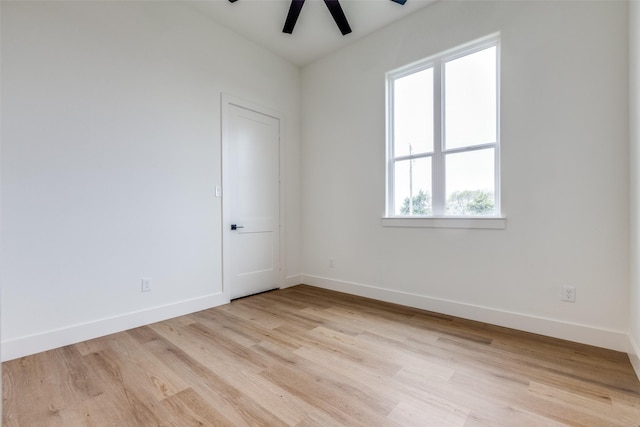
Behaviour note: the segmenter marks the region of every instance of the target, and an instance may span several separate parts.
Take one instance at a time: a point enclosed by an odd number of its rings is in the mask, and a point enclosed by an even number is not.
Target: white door
[[[223,202],[224,206],[223,221],[225,238],[224,257],[224,285],[229,291],[230,299],[238,298],[280,287],[279,238],[280,218],[279,163],[280,119],[229,102],[222,106],[226,111],[225,129],[223,135]]]

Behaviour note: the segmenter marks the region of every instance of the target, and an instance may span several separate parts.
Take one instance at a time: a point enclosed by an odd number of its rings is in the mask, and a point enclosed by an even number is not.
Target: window
[[[387,218],[443,217],[482,218],[495,218],[500,216],[499,149],[499,39],[496,35],[440,54],[388,73],[387,80]]]

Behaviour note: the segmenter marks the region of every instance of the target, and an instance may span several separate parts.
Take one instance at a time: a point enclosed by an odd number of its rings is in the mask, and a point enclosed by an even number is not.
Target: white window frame
[[[500,172],[500,34],[496,33],[446,51],[386,73],[386,213],[382,220],[383,226],[466,228],[505,228],[507,220],[501,215]],[[448,62],[494,46],[496,47],[496,142],[457,148],[445,149],[443,133],[444,125],[444,102],[442,98],[445,83],[444,66]],[[394,97],[393,89],[395,80],[433,67],[434,127],[434,152],[412,155],[394,156],[394,123],[393,119],[394,107],[393,103]],[[494,204],[494,215],[486,216],[446,216],[445,211],[445,164],[444,159],[447,154],[470,152],[494,147],[494,171],[495,175]],[[433,216],[403,216],[395,215],[394,178],[394,169],[396,161],[432,157],[432,186]]]

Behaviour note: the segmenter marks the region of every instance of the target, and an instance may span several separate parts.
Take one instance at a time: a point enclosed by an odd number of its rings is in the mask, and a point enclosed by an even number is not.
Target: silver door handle
[[[243,226],[239,226],[235,224],[231,224],[231,230],[235,230],[240,229],[245,227]]]

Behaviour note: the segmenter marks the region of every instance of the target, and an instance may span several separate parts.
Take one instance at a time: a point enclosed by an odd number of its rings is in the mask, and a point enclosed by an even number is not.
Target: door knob
[[[235,224],[231,224],[231,230],[236,230],[241,228],[245,228],[243,226],[239,226]]]

